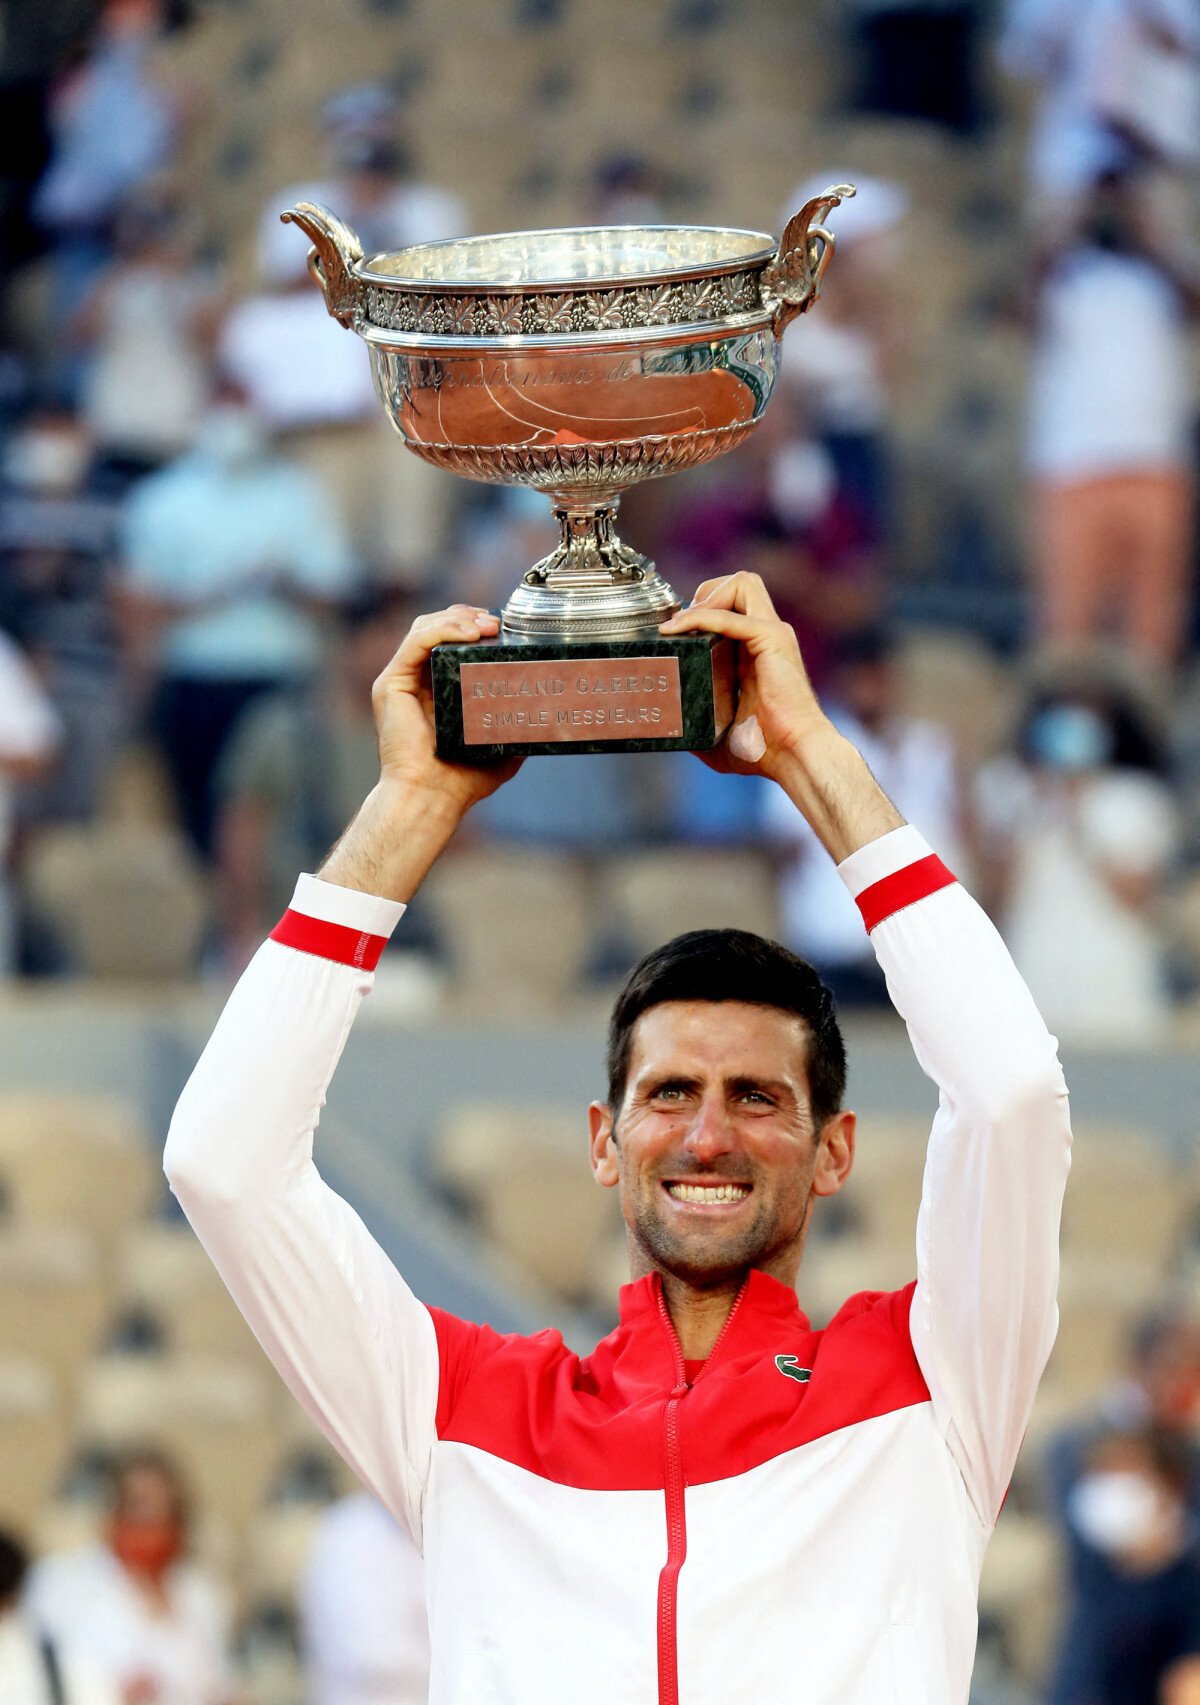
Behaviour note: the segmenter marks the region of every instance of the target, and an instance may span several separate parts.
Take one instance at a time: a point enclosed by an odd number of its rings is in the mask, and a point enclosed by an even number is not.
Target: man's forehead
[[[807,1023],[799,1014],[775,1006],[742,1001],[662,1001],[644,1011],[634,1024],[629,1072],[633,1079],[657,1069],[686,1066],[692,1071],[723,1075],[740,1072],[786,1076],[807,1089],[807,1050],[810,1033]]]

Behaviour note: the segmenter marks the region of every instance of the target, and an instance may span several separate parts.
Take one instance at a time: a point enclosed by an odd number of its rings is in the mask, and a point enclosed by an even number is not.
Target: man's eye
[[[751,1101],[766,1105],[774,1105],[771,1097],[764,1092],[760,1091],[744,1091],[741,1099]]]
[[[682,1099],[685,1093],[684,1089],[678,1085],[664,1085],[655,1090],[653,1094],[653,1100],[668,1100],[672,1101]]]

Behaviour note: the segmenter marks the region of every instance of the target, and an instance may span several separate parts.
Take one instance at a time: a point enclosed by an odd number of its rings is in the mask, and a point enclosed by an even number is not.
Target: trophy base
[[[736,666],[732,642],[710,634],[661,635],[652,627],[641,635],[569,640],[501,633],[496,639],[435,647],[431,661],[437,753],[446,761],[483,763],[514,755],[709,750],[721,741],[733,717],[736,701]]]

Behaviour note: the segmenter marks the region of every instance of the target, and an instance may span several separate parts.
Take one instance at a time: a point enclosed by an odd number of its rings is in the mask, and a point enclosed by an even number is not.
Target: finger
[[[703,603],[720,608],[735,609],[747,614],[773,618],[777,614],[765,583],[759,575],[746,571],[740,571],[714,584],[712,591],[704,596]]]
[[[733,575],[727,574],[706,579],[696,587],[692,599],[693,604],[703,602],[709,599],[715,590],[733,578]]]
[[[786,638],[794,645],[794,633],[775,617],[770,620],[709,604],[685,609],[661,624],[659,631],[666,634],[689,632],[711,632],[745,643],[754,651],[762,650],[773,641],[780,643]]]
[[[417,618],[393,658],[376,683],[376,689],[410,691],[419,683],[423,669],[435,647],[444,643],[464,642],[494,635],[499,630],[499,617],[491,612],[467,605],[456,605],[444,610]]]

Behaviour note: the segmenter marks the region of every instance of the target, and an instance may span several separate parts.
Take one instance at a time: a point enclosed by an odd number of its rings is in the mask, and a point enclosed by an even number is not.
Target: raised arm
[[[498,785],[512,767],[483,770],[442,764],[435,758],[426,665],[434,644],[495,632],[495,618],[460,605],[417,622],[374,690],[381,757],[381,778],[317,878],[301,876],[291,908],[243,974],[177,1106],[163,1158],[167,1176],[189,1219],[256,1335],[294,1394],[363,1480],[419,1536],[422,1493],[434,1434],[439,1368],[434,1324],[352,1209],[322,1182],[313,1160],[313,1138],[326,1090],[386,940],[415,890],[471,804]]]
[[[992,924],[912,827],[905,825],[855,749],[826,720],[809,685],[792,631],[778,619],[761,581],[740,574],[701,588],[695,605],[667,627],[721,632],[740,642],[743,676],[737,726],[711,760],[724,768],[769,774],[784,788],[834,859],[861,912],[920,1065],[939,1088],[939,1106],[931,1134],[917,1234],[917,1284],[910,1317],[911,1338],[939,1420],[981,1520],[990,1526],[998,1513],[1057,1326],[1058,1232],[1071,1143],[1067,1096],[1054,1042]]]

